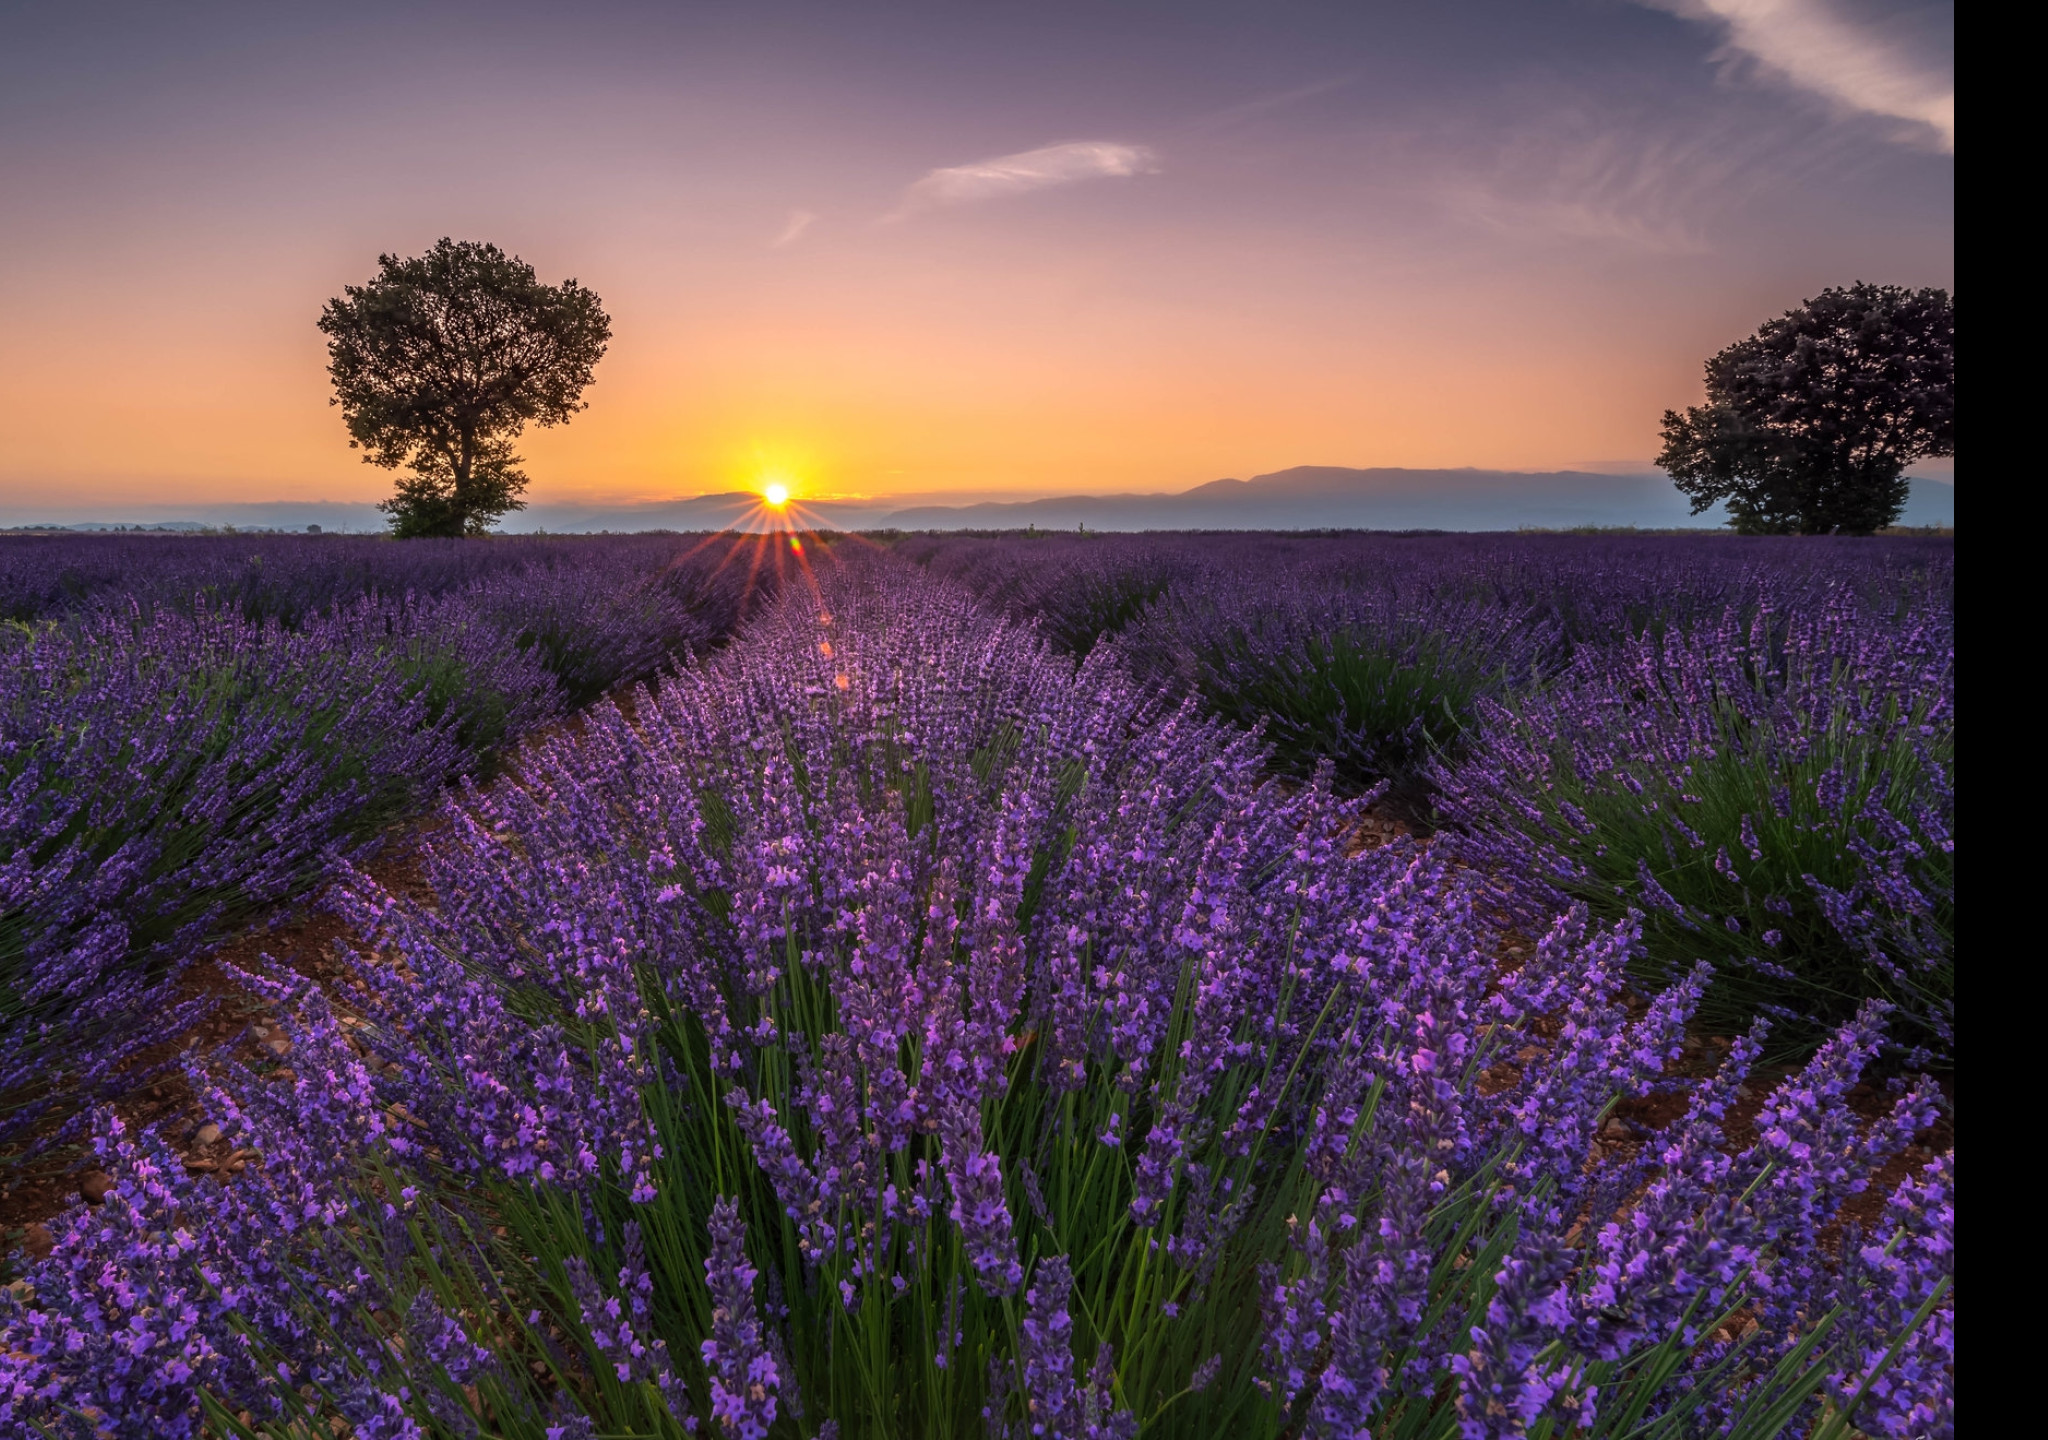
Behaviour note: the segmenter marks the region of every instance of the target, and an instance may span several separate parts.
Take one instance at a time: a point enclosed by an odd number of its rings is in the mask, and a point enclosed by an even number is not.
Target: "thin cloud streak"
[[[769,243],[770,249],[780,249],[796,241],[815,221],[818,217],[815,213],[800,209],[796,209],[791,211],[785,226]]]
[[[1231,105],[1199,117],[1181,128],[1187,133],[1199,135],[1224,130],[1302,102],[1344,89],[1358,82],[1356,73],[1323,80]]]
[[[1713,217],[1724,214],[1746,188],[1780,167],[1783,159],[1723,126],[1680,137],[1654,134],[1616,114],[1583,110],[1520,126],[1510,141],[1479,166],[1440,162],[1437,194],[1450,213],[1521,243],[1587,244],[1646,254],[1695,255],[1710,253]]]
[[[1724,29],[1726,51],[1746,57],[1793,84],[1865,113],[1903,120],[1932,131],[1944,152],[1955,152],[1955,92],[1953,74],[1911,54],[1876,28],[1850,18],[1825,0],[1643,0],[1646,4],[1695,20],[1716,23]]]
[[[1445,196],[1452,208],[1499,234],[1526,240],[1541,237],[1570,242],[1585,242],[1652,254],[1695,255],[1708,253],[1711,248],[1703,236],[1676,221],[1657,221],[1590,202],[1565,199],[1520,200],[1482,189],[1447,187]]]
[[[899,219],[920,211],[999,198],[1092,179],[1117,178],[1157,172],[1157,157],[1149,147],[1104,141],[1086,141],[1055,145],[958,166],[934,169],[907,188],[900,206],[886,219]]]

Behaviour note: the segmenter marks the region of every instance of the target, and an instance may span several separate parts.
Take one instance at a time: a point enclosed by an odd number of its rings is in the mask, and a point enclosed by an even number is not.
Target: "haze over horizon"
[[[1704,357],[1832,283],[1954,286],[1952,7],[1811,0],[1533,5],[907,5],[263,6],[9,5],[0,17],[0,515],[140,518],[144,508],[378,500],[393,480],[348,449],[313,321],[325,299],[370,276],[378,252],[418,253],[442,235],[489,240],[603,296],[616,336],[576,421],[522,438],[536,508],[660,504],[786,479],[804,500],[983,499],[1172,491],[1309,464],[1538,471],[1646,469],[1663,409],[1698,402]]]

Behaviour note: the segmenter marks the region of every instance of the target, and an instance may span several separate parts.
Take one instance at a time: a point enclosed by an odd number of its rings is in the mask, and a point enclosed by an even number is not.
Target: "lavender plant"
[[[0,776],[12,800],[0,824],[0,1092],[12,1099],[2,1135],[39,1123],[58,1092],[42,1082],[83,1061],[73,1088],[110,1084],[134,1056],[192,1020],[192,1006],[170,1003],[185,961],[206,938],[307,886],[333,849],[359,847],[507,729],[553,713],[553,686],[497,636],[448,623],[445,612],[358,605],[294,633],[213,613],[84,617],[10,631],[0,698]]]
[[[1441,768],[1442,808],[1464,835],[1464,852],[1500,877],[1514,905],[1538,915],[1573,897],[1610,916],[1638,907],[1646,917],[1649,979],[1664,984],[1702,957],[1717,964],[1702,1016],[1718,1029],[1739,1029],[1760,1013],[1776,1020],[1779,1045],[1808,1049],[1850,1017],[1865,996],[1896,1005],[1894,1036],[1911,1050],[1954,1056],[1954,622],[1945,596],[1925,592],[1897,614],[1878,613],[1845,585],[1817,601],[1728,611],[1718,625],[1584,649],[1557,686],[1489,707],[1487,726],[1467,762]]]
[[[211,939],[313,886],[337,856],[356,855],[458,773],[484,773],[501,746],[570,703],[723,638],[751,598],[771,592],[780,572],[738,541],[585,546],[568,566],[560,549],[503,548],[525,567],[476,565],[460,547],[414,550],[369,542],[274,541],[250,555],[205,541],[22,542],[45,555],[130,557],[132,593],[123,605],[102,594],[0,634],[0,874],[0,1143],[67,1138],[50,1125],[83,1100],[149,1079],[137,1058],[196,1019],[195,1004],[178,1002],[181,973]],[[375,594],[376,584],[440,575],[443,593]],[[247,583],[233,602],[220,575],[238,564]]]
[[[0,547],[0,618],[32,620],[100,607],[236,613],[252,623],[275,620],[288,628],[368,596],[436,598],[491,580],[590,570],[607,571],[624,587],[661,573],[708,575],[737,552],[744,568],[751,547],[716,537],[658,535],[583,537],[492,537],[484,542],[424,539],[397,544],[383,538],[262,534],[188,536],[100,535],[10,536]]]
[[[282,1434],[338,1422],[360,1434],[1371,1434],[1407,1436],[1927,1433],[1951,1413],[1953,1173],[1942,1159],[1902,1190],[1848,1268],[1829,1262],[1826,1228],[1877,1167],[1930,1120],[1933,1092],[1911,1088],[1874,1128],[1847,1107],[1886,1018],[1870,1005],[1769,1098],[1754,1143],[1731,1154],[1721,1127],[1765,1040],[1748,1038],[1669,1129],[1618,1147],[1606,1137],[1614,1097],[1659,1085],[1707,974],[1685,976],[1640,1016],[1623,1001],[1640,934],[1566,911],[1529,952],[1502,960],[1484,879],[1431,846],[1356,847],[1361,800],[1271,782],[1253,739],[1141,692],[1107,652],[1074,665],[947,586],[847,562],[787,598],[716,661],[539,748],[513,781],[462,795],[427,853],[431,904],[351,880],[358,985],[342,1018],[317,991],[273,989],[297,1017],[290,1086],[244,1077],[214,1092],[256,1158],[224,1186],[149,1167],[149,1140],[105,1133],[116,1196],[65,1221],[4,1322],[0,1420],[53,1433],[177,1433],[174,1424]],[[132,1413],[111,1387],[172,1353]]]
[[[1830,594],[1854,593],[1877,615],[1908,597],[1953,584],[1945,550],[1914,541],[1882,546],[1503,536],[1403,537],[1352,533],[1309,536],[1162,536],[918,539],[902,546],[912,560],[969,586],[989,605],[1038,622],[1053,643],[1077,655],[1107,636],[1145,683],[1200,697],[1211,714],[1264,731],[1284,766],[1304,777],[1326,760],[1348,787],[1393,781],[1391,803],[1425,826],[1430,821],[1428,763],[1459,744],[1480,697],[1502,700],[1554,675],[1576,649],[1716,626],[1726,614],[1825,605]]]
[[[1188,577],[1193,568],[1186,557],[1153,546],[1109,545],[1097,541],[1072,549],[1054,559],[1032,553],[1039,546],[986,547],[998,553],[978,557],[985,566],[980,595],[985,604],[1016,614],[1034,616],[1054,647],[1082,659],[1099,643],[1120,634],[1138,620],[1151,604]]]
[[[1218,590],[1223,607],[1256,606],[1270,591],[1300,586],[1319,591],[1386,591],[1415,607],[1473,605],[1495,609],[1504,617],[1536,616],[1561,630],[1567,643],[1600,645],[1627,636],[1715,624],[1727,610],[1752,605],[1761,586],[1783,599],[1847,587],[1880,612],[1914,591],[1953,589],[1953,544],[1934,540],[1754,539],[1541,535],[1396,535],[1361,532],[1315,534],[1175,534],[1006,537],[923,536],[899,542],[898,550],[919,565],[967,587],[987,604],[1019,619],[1048,615],[1067,603],[1067,595],[1126,576],[1151,599],[1188,588]]]
[[[1428,804],[1418,782],[1424,761],[1457,744],[1480,698],[1534,683],[1560,662],[1565,645],[1558,627],[1541,613],[1517,613],[1491,602],[1460,595],[1405,596],[1392,586],[1256,583],[1246,570],[1228,569],[1209,572],[1149,612],[1123,639],[1124,654],[1138,672],[1200,697],[1208,711],[1239,726],[1262,729],[1282,765],[1300,776],[1327,762],[1340,782],[1356,790],[1389,781],[1412,813],[1426,819]]]

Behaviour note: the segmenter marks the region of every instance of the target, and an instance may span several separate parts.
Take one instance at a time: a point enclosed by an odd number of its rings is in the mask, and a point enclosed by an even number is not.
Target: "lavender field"
[[[0,1167],[106,1178],[18,1239],[0,1302],[0,1430],[48,1436],[1411,1437],[1945,1436],[1954,1434],[1954,546],[1949,540],[1254,536],[632,537],[529,541],[23,540],[0,544]],[[284,1045],[179,1048],[210,1005],[187,981],[211,946],[309,905],[346,921],[323,979],[276,959],[235,973]],[[170,1077],[190,1109],[145,1127],[126,1097]],[[376,861],[403,834],[418,883],[395,884]]]

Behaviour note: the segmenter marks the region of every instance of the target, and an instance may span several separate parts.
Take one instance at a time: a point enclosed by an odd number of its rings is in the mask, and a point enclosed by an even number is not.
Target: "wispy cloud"
[[[1609,116],[1555,116],[1550,125],[1522,127],[1487,163],[1458,174],[1451,166],[1437,188],[1452,212],[1492,230],[1527,242],[1579,244],[1665,255],[1699,254],[1711,249],[1701,219],[1726,202],[1729,181],[1756,158],[1725,135],[1678,140],[1628,132]]]
[[[1202,116],[1182,127],[1188,133],[1199,134],[1228,129],[1279,110],[1352,86],[1359,78],[1354,74],[1333,77],[1234,104]]]
[[[1523,241],[1673,256],[1708,253],[1756,218],[1758,205],[1836,183],[1872,159],[1869,145],[1852,130],[1835,127],[1809,129],[1764,123],[1748,113],[1687,114],[1680,123],[1650,107],[1570,95],[1555,101],[1540,93],[1536,104],[1503,135],[1476,133],[1455,150],[1425,153],[1435,199],[1456,218]]]
[[[777,249],[782,248],[796,241],[812,224],[818,217],[812,212],[800,209],[790,211],[788,219],[783,228],[769,242],[769,247]]]
[[[1480,188],[1449,188],[1446,193],[1452,207],[1496,232],[1525,240],[1545,239],[1568,242],[1583,242],[1652,254],[1682,255],[1706,253],[1710,247],[1700,232],[1676,220],[1651,218],[1590,199],[1534,199],[1513,197]]]
[[[896,219],[918,211],[997,198],[1092,179],[1125,177],[1157,171],[1157,155],[1147,147],[1106,141],[1085,141],[1050,146],[958,166],[934,169],[908,187],[898,208],[887,218]]]
[[[1884,26],[1826,0],[1642,0],[1646,4],[1722,28],[1726,53],[1744,57],[1784,80],[1861,112],[1905,121],[1922,136],[1931,134],[1945,152],[1955,149],[1955,90],[1952,67],[1922,53]]]

